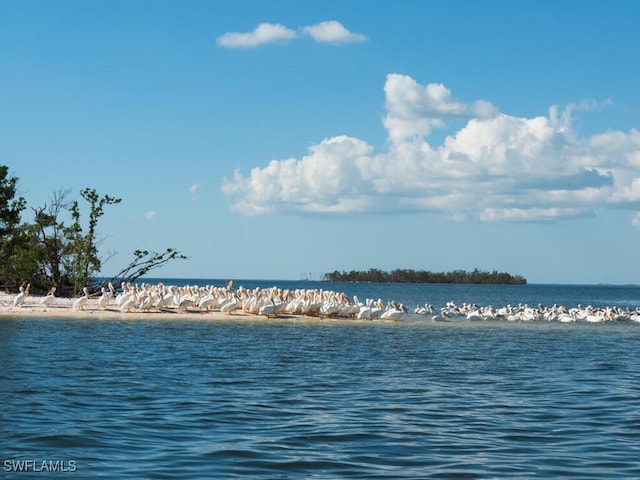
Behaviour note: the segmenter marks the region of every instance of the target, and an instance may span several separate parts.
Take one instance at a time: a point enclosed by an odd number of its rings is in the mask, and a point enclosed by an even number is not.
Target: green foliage
[[[70,279],[65,267],[65,262],[68,257],[70,248],[66,241],[68,228],[61,218],[70,206],[66,199],[70,191],[57,190],[53,194],[50,203],[33,209],[34,213],[34,222],[31,227],[35,241],[35,248],[39,253],[39,265],[38,278],[32,279],[33,286],[41,286],[43,290],[50,286],[56,286],[59,294],[63,295],[75,293],[70,287]]]
[[[9,176],[8,167],[0,165],[0,240],[8,236],[12,235],[19,224],[21,219],[21,213],[26,207],[26,200],[22,197],[15,198],[17,193],[16,189],[18,178]]]
[[[34,213],[33,223],[21,224],[21,214],[26,207],[26,201],[21,197],[16,198],[17,178],[8,176],[8,167],[0,165],[0,283],[11,290],[16,290],[22,283],[31,283],[33,292],[41,293],[54,285],[60,295],[76,295],[85,286],[99,287],[94,277],[103,268],[98,246],[101,242],[98,232],[99,219],[104,215],[106,206],[120,203],[122,199],[106,195],[100,196],[95,189],[87,188],[80,191],[80,195],[87,205],[84,209],[78,200],[68,201],[69,191],[55,190],[49,203],[32,209]],[[172,260],[187,258],[177,250],[169,248],[161,254],[138,250],[134,252],[134,260],[117,276],[130,281]]]
[[[421,270],[403,269],[397,269],[387,272],[372,268],[367,271],[358,271],[342,272],[336,271],[324,274],[324,280],[334,282],[368,282],[379,283],[383,282],[400,283],[444,283],[467,284],[527,284],[526,279],[518,274],[514,276],[508,273],[495,271],[489,272],[475,269],[471,272],[456,270],[449,272],[433,272]]]
[[[39,267],[39,253],[34,241],[34,237],[30,234],[28,228],[16,228],[12,235],[4,239],[0,246],[0,283],[6,288],[11,291],[17,290],[20,285],[24,283],[28,283],[35,278],[34,272],[37,272]],[[36,287],[31,290],[38,290]]]
[[[29,248],[28,243],[20,226],[21,215],[26,207],[26,200],[22,197],[17,197],[17,178],[9,175],[9,170],[7,166],[0,165],[0,280],[4,286],[13,289],[22,283],[21,278],[25,272],[30,270],[29,259]]]
[[[101,268],[101,261],[98,255],[96,229],[99,219],[104,213],[104,206],[121,203],[121,199],[105,195],[100,197],[94,189],[85,188],[79,193],[88,202],[90,207],[88,224],[86,230],[81,226],[81,215],[79,203],[75,201],[71,202],[69,209],[73,223],[69,227],[64,229],[65,243],[67,250],[67,254],[64,260],[64,266],[72,285],[74,293],[80,292],[89,282],[90,278],[99,272]]]

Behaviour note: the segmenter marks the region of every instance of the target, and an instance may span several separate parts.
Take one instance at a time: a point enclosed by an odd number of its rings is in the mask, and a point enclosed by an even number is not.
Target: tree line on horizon
[[[188,258],[173,247],[159,253],[146,250],[135,250],[131,261],[119,273],[108,279],[99,279],[95,276],[101,271],[103,263],[116,254],[100,255],[99,247],[103,240],[98,231],[98,224],[106,206],[119,204],[122,199],[106,195],[99,195],[93,188],[85,188],[80,191],[80,197],[84,202],[69,198],[71,192],[67,190],[55,190],[47,204],[30,208],[34,219],[30,222],[23,222],[22,217],[27,207],[26,199],[17,193],[18,178],[10,175],[8,166],[0,164],[0,287],[12,293],[30,284],[30,292],[43,293],[55,286],[58,296],[75,296],[87,286],[91,292],[98,290],[110,281],[117,290],[123,282],[132,282],[152,270],[173,260]]]
[[[425,270],[399,269],[388,271],[372,268],[365,271],[336,271],[329,273],[325,273],[323,279],[330,282],[359,282],[382,283],[432,283],[455,284],[499,284],[524,285],[528,282],[524,277],[503,272],[493,271],[483,271],[476,268],[471,272],[463,270],[455,270],[447,272],[433,272]]]

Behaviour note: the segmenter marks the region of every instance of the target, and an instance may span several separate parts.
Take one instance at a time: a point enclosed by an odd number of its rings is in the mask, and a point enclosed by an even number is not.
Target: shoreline
[[[124,312],[113,305],[103,309],[98,309],[98,298],[89,298],[82,310],[73,308],[73,303],[77,298],[55,297],[56,303],[46,307],[40,304],[41,295],[29,295],[22,306],[13,307],[13,301],[15,294],[0,293],[0,321],[7,318],[52,319],[52,318],[86,320],[90,319],[105,320],[129,320],[134,321],[163,320],[233,321],[256,321],[260,322],[271,321],[336,322],[365,322],[370,323],[370,321],[339,318],[317,317],[313,316],[290,314],[282,314],[266,316],[248,313],[244,311],[237,310],[232,313],[213,310],[196,310],[196,308],[151,310],[147,311],[139,310]]]
[[[0,316],[139,319],[181,319],[194,318],[216,320],[247,320],[262,321],[266,319],[323,321],[332,320],[354,320],[362,307],[364,314],[357,316],[358,320],[372,320],[373,299],[367,299],[367,305],[361,304],[354,295],[355,304],[343,293],[313,289],[297,289],[293,291],[276,287],[247,289],[241,286],[234,290],[232,281],[228,281],[226,287],[185,285],[186,286],[166,285],[162,282],[153,285],[146,283],[137,284],[123,283],[118,294],[109,282],[108,289],[102,286],[100,296],[90,295],[87,287],[83,288],[84,295],[74,298],[56,297],[54,287],[45,295],[29,295],[28,286],[13,297],[10,293],[0,293]],[[398,320],[408,312],[407,308],[393,301],[384,310],[380,299],[375,319]]]
[[[0,320],[8,318],[125,320],[138,321],[181,321],[240,321],[251,322],[358,323],[410,321],[445,322],[472,321],[541,322],[581,323],[640,322],[640,308],[609,306],[603,307],[581,306],[568,308],[561,305],[546,307],[540,304],[536,307],[525,304],[497,307],[463,303],[458,305],[450,301],[440,309],[427,303],[411,312],[402,304],[391,301],[385,306],[380,298],[376,303],[369,297],[364,304],[354,296],[353,301],[344,294],[323,290],[282,290],[276,287],[248,290],[241,287],[234,291],[230,281],[227,287],[164,286],[161,282],[157,285],[126,285],[120,295],[108,294],[103,287],[101,297],[90,296],[86,290],[84,296],[72,298],[37,295],[15,295],[0,291]],[[14,306],[14,302],[21,299],[22,303]]]

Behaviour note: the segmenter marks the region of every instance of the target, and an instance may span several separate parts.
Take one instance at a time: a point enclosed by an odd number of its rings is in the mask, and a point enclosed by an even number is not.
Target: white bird
[[[46,307],[50,306],[55,298],[55,295],[56,287],[52,287],[48,292],[47,295],[41,298],[40,303],[42,306]]]
[[[152,308],[153,304],[153,298],[149,295],[145,296],[140,302],[139,309],[147,312]]]
[[[237,297],[233,296],[230,300],[225,303],[220,307],[220,311],[224,313],[230,313],[235,310],[239,308],[240,304],[240,303]]]
[[[483,320],[484,318],[482,313],[480,309],[476,309],[469,312],[468,312],[466,316],[467,320],[474,321]]]
[[[85,285],[85,287],[83,287],[83,293],[85,294],[74,301],[73,306],[74,309],[83,310],[86,303],[87,303],[89,296],[88,289]]]
[[[398,320],[403,319],[408,310],[406,306],[402,304],[398,304],[394,301],[392,301],[389,308],[379,317],[385,319]]]
[[[115,299],[116,306],[121,306],[132,297],[133,292],[135,289],[130,283],[124,282],[121,287],[123,291],[117,295]]]
[[[215,297],[210,293],[209,294],[202,298],[199,303],[198,306],[200,309],[204,309],[208,310],[209,308],[213,306],[216,301]]]
[[[414,311],[415,314],[421,315],[425,315],[433,313],[433,308],[430,304],[426,303],[422,306],[418,305]]]
[[[22,286],[19,287],[20,292],[14,297],[13,306],[15,307],[24,305],[26,298],[29,294],[29,290],[30,284],[27,284],[26,288]]]
[[[137,293],[136,289],[132,289],[130,295],[119,305],[121,313],[122,312],[130,312],[133,307],[134,309],[136,305],[138,300]]]
[[[365,305],[361,305],[358,313],[356,316],[357,319],[370,319],[371,315],[373,299],[367,298],[365,302]]]
[[[101,289],[101,295],[98,300],[98,309],[100,310],[104,310],[108,306],[111,296],[110,292],[107,292],[105,288],[103,286]]]
[[[162,289],[156,289],[152,294],[152,307],[160,311],[165,307],[165,302]]]
[[[269,303],[266,304],[261,306],[258,313],[260,315],[268,316],[276,314],[278,306],[275,302],[273,298],[271,298]]]
[[[187,308],[195,305],[194,300],[189,296],[186,295],[180,298],[177,309],[189,309]]]
[[[385,308],[384,306],[384,302],[379,298],[372,307],[370,313],[370,318],[373,319],[380,318],[381,316],[384,312]]]

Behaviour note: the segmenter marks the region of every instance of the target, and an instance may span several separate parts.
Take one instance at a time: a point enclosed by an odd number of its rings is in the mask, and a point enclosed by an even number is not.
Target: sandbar
[[[16,294],[11,294],[0,292],[0,319],[18,317],[40,319],[44,318],[75,319],[94,319],[151,320],[179,320],[234,321],[285,321],[324,322],[328,320],[334,322],[344,321],[353,323],[354,319],[315,317],[303,315],[283,314],[269,317],[251,314],[240,310],[229,313],[222,312],[215,310],[203,310],[193,307],[186,309],[164,308],[160,311],[156,310],[143,311],[135,310],[123,313],[114,303],[103,309],[98,309],[98,297],[90,297],[82,309],[73,308],[73,304],[76,298],[56,297],[53,304],[48,306],[41,305],[40,301],[43,297],[39,295],[28,295],[21,306],[13,307],[13,301]]]

